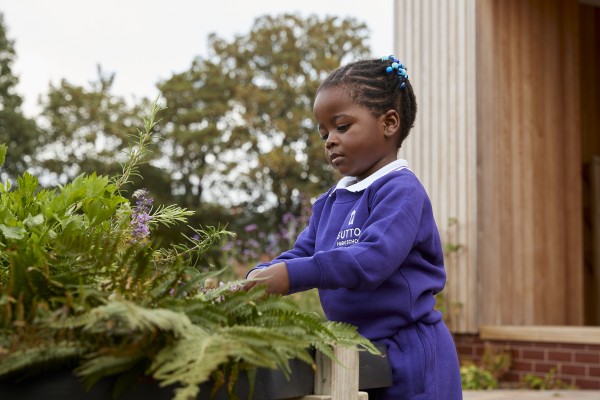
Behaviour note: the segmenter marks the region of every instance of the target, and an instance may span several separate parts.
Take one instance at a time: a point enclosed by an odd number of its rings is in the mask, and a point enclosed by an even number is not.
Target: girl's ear
[[[383,116],[383,120],[385,128],[384,134],[389,137],[393,136],[400,131],[401,123],[399,115],[395,110],[388,110]]]

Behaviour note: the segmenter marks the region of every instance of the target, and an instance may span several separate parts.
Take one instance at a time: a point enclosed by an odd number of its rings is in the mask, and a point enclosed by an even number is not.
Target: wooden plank
[[[310,395],[295,399],[290,399],[293,400],[336,400],[333,396],[327,395]],[[359,392],[358,395],[357,399],[360,400],[368,400],[368,393],[364,392]]]
[[[497,266],[497,252],[500,245],[499,224],[499,203],[497,194],[497,160],[495,152],[497,138],[494,134],[496,116],[495,77],[496,43],[492,28],[495,22],[496,11],[494,7],[495,3],[490,0],[482,0],[477,3],[476,25],[477,37],[476,47],[477,81],[476,90],[478,106],[476,110],[477,130],[477,156],[480,161],[477,166],[478,171],[477,192],[477,213],[478,241],[476,245],[478,250],[478,266],[479,286],[478,291],[482,296],[476,300],[480,305],[478,312],[478,321],[490,324],[499,324],[501,319],[499,313],[501,298],[498,288],[501,270]]]
[[[479,337],[484,340],[497,340],[516,341],[539,342],[565,343],[578,344],[589,344],[600,345],[600,327],[576,326],[509,326],[511,325],[499,326],[485,325],[480,327]]]
[[[290,400],[335,400],[339,399],[350,400],[368,400],[368,394],[365,392],[359,392],[358,384],[359,380],[359,359],[357,347],[343,347],[339,346],[334,348],[334,355],[337,361],[332,360],[321,352],[317,352],[315,357],[316,367],[314,394]]]
[[[560,56],[573,61],[568,63],[564,73],[577,77],[571,85],[563,81],[562,90],[570,94],[564,117],[565,121],[572,121],[560,132],[564,145],[564,156],[567,161],[563,177],[565,186],[561,189],[565,207],[563,216],[565,237],[564,245],[565,251],[565,270],[563,275],[566,296],[565,303],[566,323],[570,325],[578,325],[584,323],[584,300],[583,291],[584,265],[582,245],[583,240],[582,195],[583,185],[581,173],[582,157],[581,111],[582,105],[580,96],[581,90],[581,82],[587,82],[581,79],[581,57],[580,52],[579,9],[578,5],[563,4],[560,12],[564,26],[562,52]],[[600,18],[600,11],[596,10],[596,15]],[[598,80],[598,69],[594,75]],[[579,293],[575,297],[572,293]],[[594,112],[597,119],[598,113]],[[565,131],[571,134],[565,135]]]
[[[476,250],[477,237],[476,190],[477,183],[476,122],[476,107],[475,34],[476,0],[395,0],[395,30],[398,56],[406,60],[417,99],[418,111],[414,129],[400,151],[399,156],[408,160],[411,168],[417,175],[427,191],[432,202],[435,218],[443,241],[450,217],[459,220],[458,238],[453,239],[465,247],[459,256],[448,260],[446,293],[450,302],[463,305],[459,315],[452,316],[449,327],[455,332],[476,332],[475,312],[478,302],[474,300],[476,292],[476,265],[473,258]]]
[[[359,367],[358,351],[356,348],[340,347],[334,348],[334,354],[338,362],[332,360],[319,352],[316,355],[317,374],[315,378],[315,394],[320,395],[330,395],[335,399],[341,399],[356,400],[358,395]]]
[[[482,0],[477,3],[477,41],[478,159],[478,223],[480,230],[478,248],[480,323],[496,325],[540,325],[581,324],[583,315],[582,299],[581,204],[581,178],[578,172],[581,168],[579,106],[576,2],[536,0]],[[560,75],[576,77],[568,80],[555,78]],[[574,60],[567,66],[562,60]]]
[[[600,304],[600,156],[593,157],[590,169],[591,171],[590,175],[591,191],[591,217],[593,250],[591,266],[592,264],[592,276],[595,281],[595,285],[592,286],[595,292],[588,301],[594,301],[596,305]],[[596,307],[596,321],[600,321],[600,307]]]

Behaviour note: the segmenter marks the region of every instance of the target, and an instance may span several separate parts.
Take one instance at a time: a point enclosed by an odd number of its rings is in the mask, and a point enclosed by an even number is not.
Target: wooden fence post
[[[368,394],[365,392],[359,392],[359,362],[358,351],[356,347],[338,347],[333,348],[335,356],[339,362],[333,361],[323,354],[319,352],[316,353],[316,369],[314,395],[304,396],[298,400],[368,400]]]

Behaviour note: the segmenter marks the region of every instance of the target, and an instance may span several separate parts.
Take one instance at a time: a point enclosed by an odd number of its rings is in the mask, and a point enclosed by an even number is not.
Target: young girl
[[[317,91],[313,109],[328,161],[344,176],[337,185],[316,200],[308,227],[299,235],[293,249],[282,254],[270,262],[256,266],[248,274],[248,278],[258,278],[245,284],[246,291],[257,283],[266,284],[268,293],[284,294],[318,288],[322,307],[328,319],[353,324],[367,339],[388,345],[387,353],[392,367],[393,387],[371,391],[368,398],[392,400],[414,399],[449,400],[462,399],[461,382],[455,345],[439,311],[435,310],[435,294],[443,289],[446,278],[443,261],[443,252],[430,201],[423,187],[405,161],[397,158],[397,152],[413,125],[417,108],[415,97],[404,66],[393,56],[358,61],[341,67],[326,78]]]

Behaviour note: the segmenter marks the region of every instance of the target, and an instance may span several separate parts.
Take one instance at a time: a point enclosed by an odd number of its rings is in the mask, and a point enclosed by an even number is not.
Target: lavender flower
[[[136,198],[136,205],[133,207],[131,217],[131,224],[133,228],[132,239],[134,241],[142,240],[148,236],[150,232],[149,229],[148,224],[152,217],[149,214],[152,208],[153,200],[149,195],[149,192],[145,189],[139,189],[133,193],[133,198]]]
[[[259,227],[258,226],[257,224],[250,224],[248,225],[244,228],[246,232],[250,232],[255,230]]]

